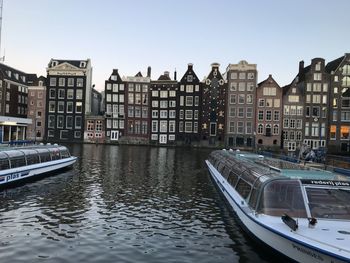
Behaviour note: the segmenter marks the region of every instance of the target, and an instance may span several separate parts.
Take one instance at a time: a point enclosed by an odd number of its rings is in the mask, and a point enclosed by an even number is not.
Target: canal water
[[[73,169],[27,184],[0,192],[0,262],[180,262],[271,262],[274,257],[252,241],[242,230],[214,186],[206,169],[204,161],[211,151],[206,149],[166,148],[160,147],[97,145],[68,145],[72,155],[79,157]]]

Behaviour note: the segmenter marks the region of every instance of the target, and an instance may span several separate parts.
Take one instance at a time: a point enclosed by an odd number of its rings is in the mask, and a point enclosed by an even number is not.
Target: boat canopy
[[[49,146],[37,146],[21,148],[9,149],[4,150],[0,152],[0,171],[24,166],[56,160],[62,159],[70,157],[70,154],[66,146],[62,146],[51,145]]]
[[[335,180],[335,175],[331,173],[305,168],[300,165],[281,160],[270,158],[255,154],[221,150],[210,153],[208,160],[217,170],[249,205],[255,212],[275,216],[281,216],[285,213],[291,216],[298,217],[308,217],[307,203],[303,197],[302,188],[303,186],[302,181],[306,179],[311,180],[317,179],[324,180]],[[331,196],[339,201],[350,199],[350,191],[343,190]],[[341,204],[349,211],[350,205]],[[306,188],[307,196],[311,195],[311,192]],[[311,214],[315,214],[311,208]]]

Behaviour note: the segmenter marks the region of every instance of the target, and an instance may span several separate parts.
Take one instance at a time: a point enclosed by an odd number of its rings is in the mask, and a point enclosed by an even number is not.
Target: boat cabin
[[[293,163],[287,161],[263,157],[265,156],[249,153],[234,152],[223,150],[211,152],[208,160],[214,167],[227,181],[230,185],[257,214],[263,214],[273,216],[280,216],[287,214],[292,217],[303,218],[320,218],[350,220],[350,181],[339,177],[335,174],[326,171],[316,170]]]
[[[0,151],[0,171],[19,167],[41,163],[46,162],[62,159],[71,157],[68,149],[64,146],[57,146],[51,145],[53,146],[45,146],[33,147],[19,148],[7,150]]]

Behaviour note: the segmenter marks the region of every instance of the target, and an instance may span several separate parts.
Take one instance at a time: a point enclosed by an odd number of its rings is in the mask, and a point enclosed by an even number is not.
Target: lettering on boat
[[[317,253],[304,247],[299,246],[293,243],[292,244],[293,248],[300,252],[309,256],[318,260],[323,261],[324,261],[323,257]]]
[[[6,176],[6,180],[7,182],[18,179],[19,178],[25,176],[29,174],[29,172],[20,172],[18,173],[13,173],[9,175]]]
[[[303,183],[306,184],[320,185],[337,186],[350,186],[350,183],[348,182],[342,181],[320,180],[302,180]]]

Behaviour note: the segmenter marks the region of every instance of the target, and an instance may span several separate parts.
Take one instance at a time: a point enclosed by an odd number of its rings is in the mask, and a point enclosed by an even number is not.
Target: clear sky
[[[139,71],[145,74],[148,65],[152,67],[152,79],[157,79],[166,69],[172,73],[177,68],[178,80],[184,73],[189,62],[193,63],[195,72],[201,80],[210,72],[210,64],[215,61],[221,64],[220,71],[224,72],[228,64],[244,60],[258,65],[259,82],[272,75],[281,86],[289,84],[297,73],[299,60],[304,60],[307,66],[313,57],[323,57],[328,62],[350,52],[350,25],[349,21],[350,0],[253,0],[247,1],[225,0],[92,0],[4,0],[1,43],[1,52],[6,54],[5,63],[24,72],[46,75],[46,68],[51,58],[62,59],[91,59],[93,68],[93,82],[98,90],[104,90],[104,80],[108,79],[113,68],[118,68],[121,75],[134,75]]]

